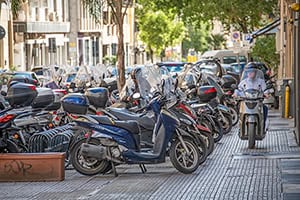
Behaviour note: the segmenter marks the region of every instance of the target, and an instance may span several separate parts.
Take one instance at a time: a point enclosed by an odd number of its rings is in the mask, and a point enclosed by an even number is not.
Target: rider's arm
[[[243,91],[243,86],[245,83],[244,79],[243,81],[240,82],[238,86],[238,89],[235,89],[233,96],[236,97],[241,96],[241,91]]]

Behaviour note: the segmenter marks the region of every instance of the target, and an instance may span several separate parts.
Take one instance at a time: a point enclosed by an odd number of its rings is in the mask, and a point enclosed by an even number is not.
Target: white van
[[[236,53],[232,50],[214,50],[210,51],[206,51],[201,57],[201,59],[217,59],[223,64],[227,64],[238,63],[238,58],[240,63],[247,63],[247,52],[242,51],[238,53]]]

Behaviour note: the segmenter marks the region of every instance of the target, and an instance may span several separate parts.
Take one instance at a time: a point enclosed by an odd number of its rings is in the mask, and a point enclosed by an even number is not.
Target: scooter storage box
[[[200,100],[202,102],[208,102],[217,96],[217,92],[214,86],[202,86],[200,87],[199,87],[197,92]]]
[[[16,82],[11,84],[7,91],[7,94],[5,98],[9,103],[11,107],[17,107],[30,106],[34,99],[36,98],[37,94],[36,86],[35,86],[31,84]]]
[[[109,93],[107,88],[99,87],[95,88],[91,88],[87,89],[86,93],[85,94],[89,101],[89,103],[97,108],[105,108],[108,100],[108,95]]]
[[[51,105],[54,101],[54,94],[52,90],[53,89],[47,88],[37,88],[37,92],[38,92],[37,96],[32,103],[32,108],[45,108],[49,105]]]
[[[86,114],[89,106],[89,102],[87,97],[84,95],[80,93],[71,93],[73,94],[69,94],[63,97],[61,102],[64,110],[65,111],[69,113],[76,114]]]
[[[221,79],[221,83],[224,88],[227,89],[231,89],[233,84],[235,84],[236,86],[237,82],[236,80],[233,76],[229,75],[223,75]]]

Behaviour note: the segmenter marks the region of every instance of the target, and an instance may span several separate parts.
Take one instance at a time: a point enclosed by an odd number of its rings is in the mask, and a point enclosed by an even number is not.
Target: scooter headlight
[[[258,102],[246,102],[246,106],[250,109],[254,109],[256,107],[257,103]]]
[[[259,94],[258,92],[245,92],[245,97],[248,98],[258,98]]]

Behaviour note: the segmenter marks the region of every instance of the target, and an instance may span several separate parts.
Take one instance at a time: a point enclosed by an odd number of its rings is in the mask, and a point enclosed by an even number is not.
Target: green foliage
[[[84,5],[86,9],[88,9],[89,12],[91,16],[95,19],[96,23],[100,23],[101,21],[101,14],[102,8],[105,2],[105,0],[96,0],[98,1],[92,0],[82,0],[83,4]]]
[[[189,49],[193,49],[197,52],[203,52],[208,50],[209,49],[209,45],[208,43],[210,28],[209,24],[205,23],[197,24],[193,23],[189,23],[191,24],[187,25],[187,31],[188,29],[186,36],[183,41],[182,45],[183,53],[184,57],[187,56]]]
[[[269,35],[271,36],[262,36],[256,39],[255,44],[251,52],[251,56],[255,59],[253,60],[264,62],[268,64],[274,71],[276,71],[279,64],[280,59],[279,54],[276,54],[276,39],[274,35]]]
[[[23,0],[11,0],[11,9],[13,17],[15,20],[18,16],[18,13],[20,10],[23,3],[24,2],[26,1]]]
[[[159,10],[155,12],[150,10],[145,13],[143,9],[140,13],[138,20],[139,28],[140,32],[139,36],[142,41],[147,45],[148,51],[153,52],[157,55],[161,55],[160,54],[166,47],[175,45],[181,42],[184,36],[185,30],[183,22],[177,21],[174,19],[174,15],[169,14],[169,15],[164,12]]]
[[[117,59],[117,57],[115,56],[110,56],[112,57],[106,56],[102,58],[104,59],[103,60],[105,64],[110,65],[116,65]]]
[[[201,23],[203,21],[208,21],[216,19],[220,21],[228,28],[233,27],[240,31],[247,33],[250,32],[260,25],[262,17],[272,15],[277,12],[277,6],[278,0],[214,0],[151,0],[151,3],[155,5],[161,9],[165,9],[167,10],[172,9],[172,11],[179,14],[183,18],[185,22]]]
[[[224,39],[224,35],[220,34],[212,34],[210,38],[208,38],[208,42],[210,47],[210,49],[215,50],[219,49],[223,49],[224,45],[225,47],[225,42],[226,40]]]

